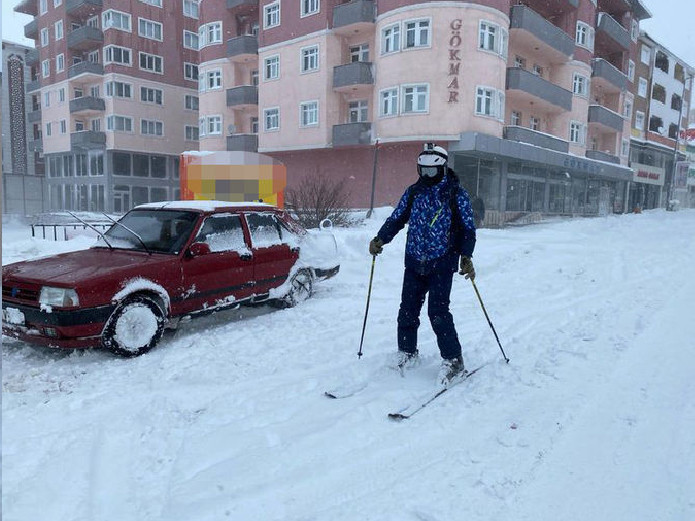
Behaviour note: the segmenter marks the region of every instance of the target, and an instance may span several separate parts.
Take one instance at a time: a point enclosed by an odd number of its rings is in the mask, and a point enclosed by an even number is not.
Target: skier
[[[438,380],[444,387],[457,375],[465,373],[461,347],[449,308],[453,274],[458,266],[462,275],[474,280],[475,272],[471,258],[475,246],[476,236],[473,214],[468,194],[460,185],[454,173],[448,166],[448,152],[443,148],[428,142],[417,160],[418,181],[406,189],[397,206],[369,244],[369,253],[377,256],[405,225],[409,224],[405,253],[405,267],[400,308],[398,316],[398,347],[395,364],[402,371],[418,362],[417,331],[420,323],[419,316],[425,297],[429,292],[428,313],[443,360]]]

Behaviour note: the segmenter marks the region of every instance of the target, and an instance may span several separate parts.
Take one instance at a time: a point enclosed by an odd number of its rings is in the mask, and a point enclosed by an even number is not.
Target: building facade
[[[237,0],[207,1],[200,6],[200,148],[208,150],[251,150],[269,154],[287,165],[289,188],[308,176],[327,176],[346,180],[352,206],[369,207],[373,176],[375,204],[394,204],[406,186],[415,180],[415,159],[425,141],[433,141],[448,148],[454,169],[472,196],[484,199],[489,223],[500,224],[530,213],[595,214],[625,210],[633,176],[629,164],[632,111],[635,101],[630,78],[634,76],[640,20],[650,16],[638,0],[544,0],[520,2],[507,0],[438,1],[388,0],[300,0]]]
[[[183,151],[197,149],[197,117],[198,53],[197,48],[198,0],[172,2],[163,0],[124,1],[120,0],[23,0],[14,10],[35,16],[25,28],[25,36],[36,40],[36,49],[31,62],[32,75],[27,91],[34,116],[28,150],[44,154],[49,209],[124,212],[139,203],[179,198],[178,173],[179,156]]]
[[[2,41],[3,78],[1,94],[2,104],[2,159],[3,185],[3,213],[24,214],[33,214],[41,212],[44,208],[45,188],[44,163],[40,153],[28,147],[32,137],[32,125],[36,116],[31,103],[27,101],[26,85],[31,81],[31,69],[30,64],[33,54],[32,48],[6,41]]]

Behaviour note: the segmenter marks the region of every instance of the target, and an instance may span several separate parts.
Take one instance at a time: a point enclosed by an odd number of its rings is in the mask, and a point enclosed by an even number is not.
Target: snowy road
[[[277,311],[263,308],[222,313],[195,321],[164,337],[159,348],[138,359],[122,360],[102,352],[68,353],[43,350],[3,339],[3,520],[20,521],[421,520],[600,520],[689,521],[695,518],[695,382],[695,334],[694,307],[695,211],[663,212],[547,223],[530,227],[480,231],[475,260],[478,287],[511,363],[505,364],[468,281],[456,277],[451,304],[468,366],[493,362],[409,421],[393,424],[385,416],[431,388],[440,365],[434,336],[426,318],[419,334],[424,363],[403,378],[383,366],[395,346],[395,320],[399,303],[404,233],[378,257],[363,359],[357,359],[370,263],[366,245],[388,213],[381,209],[376,219],[356,228],[336,231],[342,259],[341,274],[317,288],[316,297],[293,309]],[[3,263],[53,252],[56,243],[27,239],[28,231],[12,223],[3,226]],[[323,398],[322,392],[350,380],[370,381],[360,394],[338,401]],[[58,244],[60,248],[81,248],[88,244],[84,239]]]

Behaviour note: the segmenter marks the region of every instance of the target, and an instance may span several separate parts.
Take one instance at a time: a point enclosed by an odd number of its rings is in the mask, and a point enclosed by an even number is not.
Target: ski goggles
[[[444,171],[444,165],[433,166],[418,165],[418,173],[420,177],[426,177],[431,178],[435,177]]]

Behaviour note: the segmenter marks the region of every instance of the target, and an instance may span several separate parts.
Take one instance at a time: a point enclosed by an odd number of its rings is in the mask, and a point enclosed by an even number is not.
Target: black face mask
[[[446,167],[445,165],[435,166],[426,166],[418,165],[418,174],[421,180],[428,186],[433,186],[440,182],[443,178],[445,173]]]

